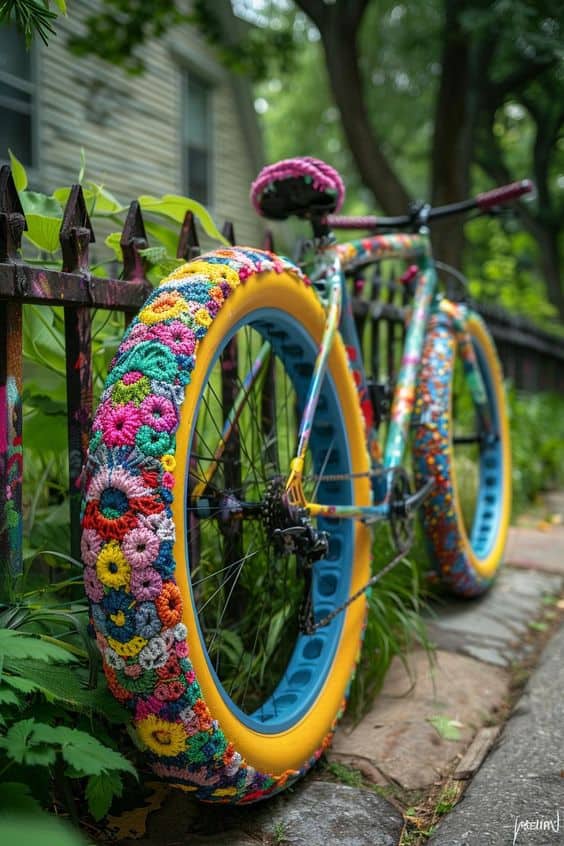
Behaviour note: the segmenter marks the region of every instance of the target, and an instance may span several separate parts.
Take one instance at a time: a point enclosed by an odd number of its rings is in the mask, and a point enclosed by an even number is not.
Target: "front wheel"
[[[322,620],[369,579],[370,537],[367,527],[347,520],[312,520],[288,503],[284,490],[326,317],[320,303],[297,269],[267,253],[242,249],[218,251],[179,269],[152,295],[128,331],[111,369],[94,427],[84,521],[83,550],[93,621],[111,691],[132,710],[138,734],[154,772],[208,801],[251,802],[271,794],[306,771],[326,747],[357,661],[365,614],[365,598],[352,603],[327,626],[306,635],[301,619]],[[305,499],[330,504],[369,504],[370,493],[366,442],[358,399],[342,341],[337,336],[331,350],[305,459]]]
[[[468,597],[479,595],[489,587],[500,565],[506,540],[511,508],[511,461],[510,438],[502,374],[494,343],[482,319],[474,313],[470,313],[465,324],[486,394],[486,414],[481,413],[475,401],[468,366],[465,370],[462,352],[451,318],[445,313],[432,317],[424,348],[415,408],[414,459],[416,480],[419,487],[431,477],[435,484],[422,509],[423,526],[434,566],[444,585],[455,594]]]

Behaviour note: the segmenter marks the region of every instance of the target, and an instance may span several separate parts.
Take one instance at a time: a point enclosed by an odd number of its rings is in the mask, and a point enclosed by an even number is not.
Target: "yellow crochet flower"
[[[181,723],[170,723],[151,714],[146,718],[137,723],[136,729],[140,739],[151,751],[159,755],[173,757],[185,751],[187,739],[186,731]]]
[[[187,273],[188,263],[184,263],[174,270],[159,282],[159,286],[171,281],[184,277]]]
[[[135,657],[147,643],[147,639],[135,635],[132,639],[125,643],[122,643],[113,638],[109,637],[107,639],[108,644],[116,653],[122,657]]]
[[[178,291],[173,290],[171,291],[164,291],[155,298],[151,303],[141,310],[139,314],[139,319],[146,324],[154,324],[168,319],[177,317],[188,309],[188,304]]]
[[[96,570],[99,580],[105,585],[110,588],[128,587],[130,582],[131,568],[121,550],[117,541],[112,540],[102,548],[96,560]]]
[[[208,311],[204,308],[200,308],[194,313],[194,318],[197,323],[202,326],[209,326],[212,321],[212,319]]]
[[[176,467],[176,461],[174,455],[170,454],[166,454],[162,456],[161,461],[164,470],[168,472],[173,473]]]
[[[190,264],[184,267],[184,274],[202,274],[218,283],[224,281],[228,283],[231,288],[236,287],[239,283],[239,277],[236,271],[232,268],[224,264],[218,263],[211,263],[199,260],[188,263]]]

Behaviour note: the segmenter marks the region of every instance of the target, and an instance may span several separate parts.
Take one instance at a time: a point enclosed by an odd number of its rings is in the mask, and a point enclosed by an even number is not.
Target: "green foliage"
[[[431,658],[432,646],[428,637],[422,613],[426,606],[426,590],[423,576],[427,566],[427,557],[420,532],[417,541],[408,559],[385,576],[373,587],[368,595],[369,611],[360,662],[352,684],[349,703],[349,709],[355,719],[359,719],[371,703],[382,684],[390,663],[396,655],[403,662],[409,648],[415,643],[423,647]],[[373,567],[375,573],[393,558],[394,550],[386,526],[374,530]]]
[[[564,484],[564,396],[548,394],[526,394],[510,390],[509,401],[512,446],[513,474],[513,502],[515,511],[520,511],[533,501],[539,493]]]
[[[123,792],[122,775],[136,776],[132,763],[118,751],[106,727],[109,724],[120,727],[128,720],[127,714],[110,695],[103,683],[96,683],[99,657],[86,630],[88,615],[85,600],[62,602],[56,594],[73,592],[77,578],[62,579],[56,587],[50,587],[43,572],[39,577],[42,588],[14,594],[12,586],[0,607],[0,816],[5,808],[18,814],[52,807],[54,789],[56,803],[73,801],[71,797],[82,789],[89,812],[97,820],[106,814],[114,797]],[[72,792],[65,786],[70,779],[75,786]],[[76,816],[73,804],[66,809]],[[31,572],[24,581],[34,581]]]
[[[0,5],[0,23],[15,23],[16,27],[24,34],[28,48],[34,35],[38,35],[46,45],[50,36],[55,34],[53,23],[57,17],[57,12],[51,11],[49,7],[49,0],[44,1],[40,0],[1,0]],[[54,0],[59,11],[66,15],[66,5],[65,0]]]

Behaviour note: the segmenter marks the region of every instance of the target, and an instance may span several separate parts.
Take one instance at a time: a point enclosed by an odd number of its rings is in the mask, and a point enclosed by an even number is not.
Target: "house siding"
[[[76,58],[65,47],[69,35],[84,32],[84,19],[99,6],[95,0],[87,0],[74,5],[68,18],[59,18],[58,34],[47,47],[38,49],[38,96],[39,176],[42,188],[49,191],[75,180],[80,166],[80,149],[85,148],[88,178],[103,185],[125,203],[142,194],[182,193],[182,86],[184,65],[210,83],[213,89],[213,204],[210,209],[219,227],[226,218],[233,221],[238,242],[260,246],[263,236],[263,227],[252,211],[248,198],[249,186],[260,166],[255,149],[248,142],[250,132],[259,131],[244,121],[237,106],[236,82],[217,61],[203,39],[188,27],[178,28],[173,34],[148,44],[142,51],[147,68],[143,76],[132,76],[93,57]],[[204,247],[211,243],[202,237]]]

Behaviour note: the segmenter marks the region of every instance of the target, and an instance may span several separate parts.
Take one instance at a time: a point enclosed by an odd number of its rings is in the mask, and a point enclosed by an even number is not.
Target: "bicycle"
[[[427,225],[435,218],[477,210],[482,213],[532,190],[525,180],[440,209],[421,206],[405,217],[346,219],[336,217],[345,189],[336,171],[315,159],[291,159],[263,169],[253,187],[253,201],[259,213],[278,220],[295,214],[312,222],[310,277],[288,259],[249,247],[216,250],[173,271],[151,295],[129,328],[113,361],[94,422],[88,464],[82,540],[86,590],[109,689],[132,711],[138,736],[154,772],[207,801],[249,803],[272,795],[307,771],[326,749],[343,706],[360,651],[368,590],[411,549],[414,514],[420,510],[437,571],[450,591],[473,597],[488,588],[499,566],[508,525],[510,504],[510,446],[501,372],[493,343],[483,322],[465,303],[448,300],[438,290]],[[391,258],[411,262],[403,278],[411,293],[412,306],[383,454],[377,438],[385,395],[364,373],[362,350],[351,312],[345,272]],[[460,445],[472,446],[478,457],[477,493],[468,526],[462,510],[452,450]],[[371,525],[388,522],[395,545],[393,558],[371,576]],[[453,379],[466,382],[461,434],[453,435]],[[372,233],[360,240],[338,245],[332,228],[361,227]],[[409,433],[413,439],[414,487],[403,464]]]

